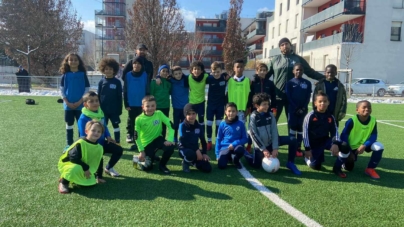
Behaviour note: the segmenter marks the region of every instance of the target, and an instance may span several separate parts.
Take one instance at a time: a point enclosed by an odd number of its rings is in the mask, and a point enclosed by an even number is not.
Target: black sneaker
[[[183,172],[189,173],[190,172],[189,163],[183,160],[182,163],[182,168]]]
[[[126,138],[126,142],[129,143],[134,143],[133,136],[132,136],[128,134]]]
[[[159,170],[165,174],[168,174],[166,175],[171,174],[170,170],[165,166],[160,165],[159,168]]]
[[[242,169],[242,166],[239,159],[235,158],[234,157],[233,162],[234,164],[237,169]]]

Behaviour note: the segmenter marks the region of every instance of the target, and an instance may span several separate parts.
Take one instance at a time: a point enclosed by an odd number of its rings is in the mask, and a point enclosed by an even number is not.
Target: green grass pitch
[[[283,211],[252,187],[232,165],[227,170],[219,170],[216,166],[216,161],[212,161],[214,168],[212,174],[204,174],[193,169],[189,175],[181,171],[181,161],[176,150],[168,164],[173,174],[169,176],[161,175],[157,169],[148,174],[134,169],[131,160],[134,152],[126,150],[122,158],[115,167],[123,176],[116,178],[105,176],[107,183],[88,188],[75,188],[71,194],[62,195],[57,192],[58,169],[57,162],[65,145],[65,127],[62,105],[56,102],[57,97],[34,97],[40,105],[30,106],[25,105],[26,97],[0,96],[0,180],[1,184],[0,203],[0,226],[164,226],[302,226],[304,225]],[[347,179],[340,179],[330,172],[334,159],[326,154],[325,170],[317,172],[305,166],[302,158],[296,158],[297,167],[302,171],[302,176],[296,176],[284,167],[287,156],[285,146],[280,151],[281,169],[273,175],[260,170],[247,169],[270,190],[312,219],[324,226],[399,226],[404,224],[404,216],[401,211],[404,206],[403,143],[404,128],[378,123],[379,139],[385,146],[385,151],[378,169],[381,180],[372,180],[363,173],[370,156],[366,154],[360,157],[353,172],[348,173]],[[403,120],[404,105],[380,104],[373,104],[373,115],[379,120]],[[127,113],[124,111],[121,124],[122,138],[126,135],[125,129]],[[280,125],[279,130],[281,135],[287,134],[286,125]],[[354,104],[349,104],[348,113],[355,114]],[[403,127],[404,122],[388,122]],[[123,148],[129,148],[128,144],[122,142]],[[286,122],[283,115],[279,123]],[[210,151],[210,157],[214,159],[214,152]]]

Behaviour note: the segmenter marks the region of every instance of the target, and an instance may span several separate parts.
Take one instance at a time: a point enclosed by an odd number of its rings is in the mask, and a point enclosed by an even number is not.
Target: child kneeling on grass
[[[102,165],[103,147],[97,143],[98,140],[104,132],[104,127],[100,122],[94,120],[87,122],[85,130],[87,136],[78,140],[68,148],[66,152],[60,157],[58,164],[58,168],[61,175],[58,188],[59,192],[63,194],[69,193],[69,183],[71,182],[78,185],[87,186],[95,185],[97,183],[104,183],[104,179],[97,177],[102,175]]]
[[[138,157],[139,161],[144,163],[142,164],[139,163],[141,169],[145,171],[149,171],[153,169],[153,162],[158,160],[155,154],[159,148],[163,150],[163,154],[159,164],[159,170],[166,174],[170,174],[171,172],[166,166],[170,158],[174,151],[174,130],[169,118],[165,116],[163,112],[156,110],[156,101],[154,96],[149,95],[142,98],[142,105],[143,113],[138,116],[135,121],[135,137],[137,146],[140,153]],[[168,140],[165,140],[162,134],[162,126],[163,122],[167,126],[168,132]]]
[[[179,134],[180,134],[179,152],[179,156],[183,159],[182,163],[182,167],[184,172],[190,172],[189,166],[194,166],[200,171],[208,173],[212,170],[209,156],[206,155],[207,145],[203,129],[204,125],[199,124],[199,123],[196,119],[196,112],[197,108],[192,104],[189,103],[184,106],[184,110],[183,110],[185,118],[184,122],[180,124]],[[199,147],[198,140],[199,140],[202,146],[202,151]]]
[[[265,93],[259,93],[253,96],[253,103],[256,110],[251,114],[248,132],[254,144],[254,155],[246,152],[244,156],[250,165],[255,168],[260,168],[264,157],[268,158],[271,156],[277,159],[279,146],[281,144],[288,144],[288,160],[286,167],[292,171],[295,175],[301,175],[301,173],[294,163],[296,152],[296,139],[289,136],[279,136],[278,133],[277,125],[275,116],[269,110],[270,105],[269,96]]]
[[[87,123],[92,120],[100,121],[104,128],[104,132],[99,139],[98,142],[103,148],[104,153],[110,153],[112,154],[110,159],[104,170],[108,174],[113,177],[121,175],[113,168],[120,159],[123,153],[123,148],[115,143],[117,142],[112,139],[106,124],[105,116],[100,106],[98,95],[94,92],[90,91],[83,96],[84,108],[82,109],[82,113],[78,121],[78,127],[80,136],[86,136],[85,127]],[[97,177],[102,178],[102,174]]]
[[[342,145],[347,147],[348,151],[346,154],[338,157],[339,161],[334,168],[341,169],[341,164],[345,170],[352,171],[354,167],[354,163],[357,159],[358,154],[363,154],[364,151],[368,152],[372,152],[372,154],[367,167],[365,170],[365,174],[369,175],[372,179],[379,179],[380,177],[375,170],[382,157],[384,146],[379,142],[377,142],[377,134],[378,136],[376,119],[370,115],[372,111],[371,102],[365,100],[357,102],[356,109],[357,115],[349,119],[346,123],[341,135],[341,139],[344,143]]]
[[[244,124],[240,119],[239,121],[237,106],[235,103],[231,102],[225,105],[225,119],[219,125],[218,130],[218,134],[216,140],[216,155],[218,162],[218,169],[225,169],[228,163],[231,159],[237,169],[241,169],[242,167],[240,160],[243,156],[245,152],[244,145],[248,142],[246,129]],[[234,158],[231,156],[234,155]]]

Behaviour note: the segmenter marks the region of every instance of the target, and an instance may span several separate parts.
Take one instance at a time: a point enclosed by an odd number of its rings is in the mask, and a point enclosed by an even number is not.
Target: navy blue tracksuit
[[[217,135],[218,127],[224,115],[224,109],[226,102],[226,98],[225,94],[226,90],[226,80],[225,78],[226,74],[221,74],[219,79],[214,78],[211,74],[207,79],[205,83],[209,85],[208,95],[207,108],[206,114],[207,124],[207,135],[208,139],[212,138],[212,131],[213,120],[216,119],[216,137]]]
[[[308,105],[310,101],[312,89],[311,82],[303,78],[294,78],[287,82],[286,87],[286,94],[289,102],[288,115],[288,124],[290,129],[295,131],[302,132],[303,120],[308,111],[307,112]],[[302,110],[302,112],[298,112],[298,110]]]
[[[120,131],[119,127],[120,121],[120,116],[122,113],[123,100],[122,95],[122,85],[120,80],[114,77],[112,78],[105,78],[101,79],[98,85],[98,89],[97,91],[100,103],[100,107],[104,113],[106,124],[107,125],[110,119],[114,129],[114,137],[117,143],[120,143]]]

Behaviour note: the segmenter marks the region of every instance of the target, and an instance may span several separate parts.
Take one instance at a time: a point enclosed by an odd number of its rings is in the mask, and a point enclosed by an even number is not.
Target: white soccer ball
[[[278,159],[271,156],[270,158],[264,157],[262,161],[262,166],[265,171],[269,173],[273,173],[277,172],[280,167],[280,163]]]

